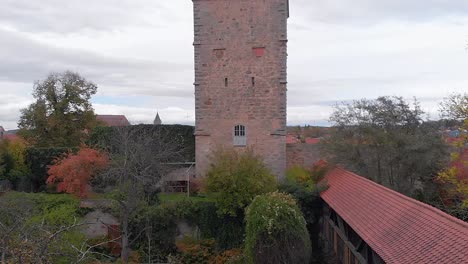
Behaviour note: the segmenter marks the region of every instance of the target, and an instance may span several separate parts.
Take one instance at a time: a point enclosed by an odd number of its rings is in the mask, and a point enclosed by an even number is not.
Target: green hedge
[[[195,145],[194,128],[193,126],[179,125],[134,125],[136,126],[116,127],[96,127],[91,133],[86,143],[90,146],[106,150],[112,152],[113,148],[113,138],[119,129],[130,130],[134,132],[139,132],[135,135],[149,135],[160,138],[160,139],[171,143],[178,146],[181,154],[175,158],[173,162],[193,162],[195,159]]]
[[[192,223],[197,225],[199,227],[202,239],[207,239],[212,238],[216,240],[216,245],[219,250],[223,250],[235,248],[239,248],[243,244],[245,226],[244,221],[244,215],[240,214],[236,216],[222,215],[217,214],[218,209],[214,202],[181,202],[179,206],[192,209],[187,211],[183,217]]]
[[[275,192],[256,197],[246,210],[246,233],[245,252],[249,263],[264,264],[297,263],[309,263],[311,254],[311,248],[309,236],[304,217],[292,196],[282,193]]]
[[[186,199],[181,201],[169,202],[163,203],[157,206],[149,206],[138,213],[136,218],[131,224],[131,233],[138,234],[145,228],[151,231],[151,240],[153,258],[160,256],[166,256],[176,251],[175,240],[177,233],[177,222],[183,220],[193,225],[198,226],[201,239],[214,239],[216,242],[216,250],[221,251],[228,249],[237,248],[241,247],[244,237],[245,227],[243,216],[231,217],[229,216],[221,217],[216,213],[217,209],[214,203],[210,201],[203,201]],[[135,242],[134,248],[144,252],[147,254],[148,242],[146,235],[142,235]]]

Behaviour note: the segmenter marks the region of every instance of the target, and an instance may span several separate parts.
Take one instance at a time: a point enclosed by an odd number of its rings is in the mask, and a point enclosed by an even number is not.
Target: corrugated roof
[[[340,168],[334,168],[325,176],[330,187],[321,194],[322,199],[347,222],[386,263],[468,263],[468,224],[433,207],[403,195],[355,174]]]

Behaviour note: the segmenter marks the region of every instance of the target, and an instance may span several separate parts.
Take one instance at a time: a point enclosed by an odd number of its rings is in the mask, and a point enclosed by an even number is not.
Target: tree
[[[445,98],[441,105],[440,113],[442,117],[463,122],[460,127],[461,132],[460,137],[455,140],[451,143],[451,160],[448,166],[439,172],[435,180],[441,189],[440,195],[441,197],[440,202],[437,206],[451,214],[465,221],[468,220],[468,148],[466,147],[468,144],[468,94],[455,94]]]
[[[107,154],[97,150],[92,149],[86,146],[82,146],[78,153],[74,154],[69,152],[69,153],[55,160],[53,165],[49,166],[48,172],[49,176],[47,180],[47,184],[57,184],[57,191],[62,192],[62,191],[74,194],[80,197],[84,197],[87,191],[87,187],[91,179],[96,175],[108,167],[109,162],[109,158]]]
[[[103,255],[92,250],[98,245],[89,245],[78,228],[86,224],[78,221],[79,200],[67,195],[33,194],[10,192],[3,195],[0,201],[0,263],[36,263],[40,264],[59,263],[86,263],[90,260],[94,260]]]
[[[27,145],[25,141],[21,138],[16,138],[11,140],[7,139],[0,142],[0,180],[4,179],[8,180],[13,184],[17,183],[18,179],[22,177],[30,174],[30,170],[25,161],[26,157],[26,151]]]
[[[33,97],[37,100],[26,108],[21,110],[21,116],[18,125],[20,129],[20,134],[29,141],[40,147],[61,146],[72,147],[79,146],[84,136],[86,131],[92,128],[96,125],[96,120],[90,100],[91,96],[97,92],[97,86],[93,83],[88,81],[76,73],[68,71],[62,73],[52,73],[44,80],[35,82],[33,90]]]
[[[442,139],[437,127],[422,121],[423,112],[416,100],[412,105],[400,97],[380,97],[375,100],[368,100],[364,99],[347,103],[337,104],[329,120],[334,123],[334,127],[327,138],[322,143],[322,149],[327,155],[328,160],[336,163],[406,195],[410,195],[425,184],[432,184],[432,179],[443,165],[446,160],[447,149]]]
[[[232,149],[219,149],[212,154],[214,158],[213,163],[206,176],[206,191],[214,197],[219,213],[235,216],[244,210],[252,201],[256,195],[267,193],[276,190],[277,186],[275,178],[270,171],[264,164],[260,157],[254,154],[253,150],[249,149],[244,152],[239,152]]]
[[[452,119],[464,121],[468,119],[468,94],[453,94],[443,100],[443,101],[440,105],[440,111],[442,117]]]
[[[246,210],[246,237],[245,250],[248,263],[256,263],[260,264],[265,263],[273,264],[288,263],[309,263],[310,257],[312,252],[306,222],[300,210],[295,201],[290,195],[275,192],[256,197]]]
[[[109,152],[111,160],[110,168],[94,180],[94,187],[103,187],[103,191],[109,193],[109,198],[117,202],[121,226],[121,241],[122,249],[121,258],[127,264],[129,257],[131,244],[137,239],[144,234],[151,235],[150,225],[141,227],[137,230],[131,228],[136,217],[138,217],[140,212],[149,205],[154,205],[157,201],[157,194],[161,185],[161,178],[169,172],[171,168],[170,163],[178,160],[187,154],[183,144],[185,138],[179,137],[174,137],[170,130],[157,129],[157,130],[151,129],[145,126],[128,127],[114,128],[110,140]]]
[[[295,167],[288,169],[286,176],[286,180],[280,187],[280,191],[291,195],[296,200],[297,204],[301,210],[305,220],[311,243],[314,253],[312,257],[313,263],[324,263],[323,245],[320,240],[321,224],[320,220],[322,215],[323,202],[319,194],[327,188],[327,183],[323,180],[328,170],[330,169],[325,162],[318,162],[309,168]]]

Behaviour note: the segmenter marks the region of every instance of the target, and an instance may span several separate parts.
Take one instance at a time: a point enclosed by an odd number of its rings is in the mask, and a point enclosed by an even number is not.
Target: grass
[[[182,201],[186,199],[188,199],[192,201],[210,201],[210,198],[209,198],[204,195],[192,196],[188,197],[186,193],[160,193],[159,196],[159,200],[160,198],[161,202],[177,202]]]

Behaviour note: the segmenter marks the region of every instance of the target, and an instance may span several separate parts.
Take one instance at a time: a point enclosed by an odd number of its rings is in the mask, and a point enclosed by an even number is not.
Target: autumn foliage
[[[109,158],[107,154],[90,148],[83,145],[76,154],[70,153],[55,160],[53,165],[50,166],[48,172],[49,176],[47,180],[47,184],[57,184],[57,191],[71,193],[81,197],[85,196],[87,192],[87,186],[92,177],[107,167],[109,163]]]

